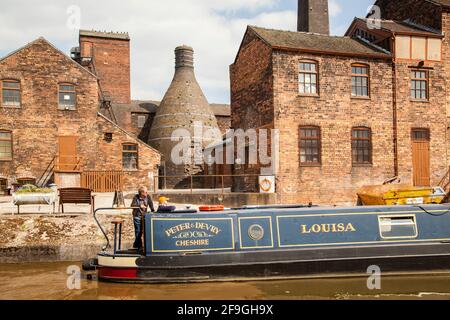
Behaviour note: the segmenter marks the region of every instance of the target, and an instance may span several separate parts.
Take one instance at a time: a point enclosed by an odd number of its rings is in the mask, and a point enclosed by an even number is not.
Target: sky
[[[174,48],[183,44],[192,46],[195,51],[196,76],[210,103],[229,103],[229,65],[233,63],[247,25],[254,25],[262,27],[295,31],[297,23],[297,0],[126,0],[16,0],[3,2],[0,14],[0,58],[41,36],[69,55],[71,47],[77,46],[79,28],[83,29],[122,32],[128,32],[131,38],[131,60],[132,98],[144,100],[161,100],[172,79],[174,70]],[[369,6],[373,4],[375,0],[329,0],[331,29],[332,35],[343,35],[355,16],[365,16]]]

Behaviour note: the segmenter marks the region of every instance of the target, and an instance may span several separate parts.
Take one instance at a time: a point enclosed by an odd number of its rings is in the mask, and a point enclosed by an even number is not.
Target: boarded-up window
[[[402,36],[398,36],[395,38],[396,46],[396,58],[404,59],[417,60],[423,60],[441,61],[442,56],[441,52],[442,40],[435,38],[418,37]]]
[[[428,41],[428,55],[427,59],[430,60],[437,61],[441,61],[441,46],[442,42],[441,39],[437,39],[429,38]]]
[[[427,40],[426,38],[418,37],[412,37],[411,57],[413,59],[422,60],[426,60],[426,50]]]
[[[395,38],[396,46],[396,57],[399,58],[406,59],[410,59],[411,44],[411,40],[409,36],[398,36]]]

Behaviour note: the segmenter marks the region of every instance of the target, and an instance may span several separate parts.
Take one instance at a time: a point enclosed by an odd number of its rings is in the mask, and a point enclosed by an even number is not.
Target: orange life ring
[[[220,211],[224,211],[225,209],[226,208],[222,205],[209,205],[205,206],[200,206],[199,208],[200,212],[209,212]]]
[[[270,180],[266,178],[266,179],[261,182],[260,185],[260,189],[264,192],[270,192],[272,188],[272,181],[270,181]],[[267,186],[264,186],[265,185]]]

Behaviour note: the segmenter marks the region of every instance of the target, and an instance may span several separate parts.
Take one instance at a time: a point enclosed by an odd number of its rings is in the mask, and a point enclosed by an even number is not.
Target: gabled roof
[[[380,24],[380,29],[375,29],[372,31],[382,31],[386,32],[390,34],[403,35],[413,35],[429,37],[435,37],[442,38],[443,36],[441,32],[437,31],[425,26],[421,26],[413,23],[409,21],[397,21],[380,19],[378,20],[371,20],[371,22],[375,21],[375,22]],[[351,36],[350,32],[351,33],[357,25],[361,25],[362,24],[367,25],[369,19],[363,18],[354,18],[353,22],[348,29],[345,35],[347,36]]]
[[[131,113],[142,113],[155,114],[161,102],[160,101],[146,100],[132,100],[130,104],[112,104],[112,106],[114,113],[119,114],[123,112]],[[231,116],[231,108],[229,104],[221,104],[211,103],[210,106],[215,116]]]
[[[129,137],[133,139],[138,143],[152,150],[161,155],[161,152],[160,152],[146,143],[145,143],[137,137],[124,129],[114,122],[104,115],[98,111],[97,116],[106,121],[122,132]]]
[[[1,58],[0,57],[0,62],[1,62],[14,55],[40,42],[45,44],[49,46],[58,53],[63,56],[66,60],[75,65],[80,69],[89,74],[95,78],[98,79],[98,77],[87,69],[82,66],[72,59],[67,55],[56,47],[50,42],[43,37],[41,37],[21,47]]]
[[[449,7],[450,7],[450,0],[429,0],[427,1],[432,2],[442,6]]]
[[[392,57],[384,52],[355,39],[349,37],[335,36],[331,36],[313,33],[285,31],[261,28],[259,27],[249,26],[248,29],[256,33],[257,36],[267,44],[275,49],[288,50],[293,50],[306,52],[321,53],[333,55],[355,56],[383,58],[387,59]]]
[[[423,0],[421,1],[433,3],[437,5],[446,7],[450,7],[450,0]],[[378,0],[376,0],[375,2],[375,6],[378,2]],[[403,0],[399,0],[397,1],[401,1]]]

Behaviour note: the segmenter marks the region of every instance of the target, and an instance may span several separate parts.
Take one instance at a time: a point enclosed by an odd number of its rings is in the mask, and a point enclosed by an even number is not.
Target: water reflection
[[[382,290],[374,291],[367,289],[365,278],[325,279],[298,280],[262,282],[167,285],[136,285],[100,283],[82,278],[80,290],[68,290],[67,285],[67,268],[71,265],[81,265],[77,263],[58,263],[54,264],[39,263],[35,264],[11,265],[0,265],[0,299],[75,299],[91,300],[102,299],[134,299],[163,300],[167,299],[176,300],[195,300],[262,299],[397,299],[450,299],[450,274],[442,275],[412,276],[383,277]]]

